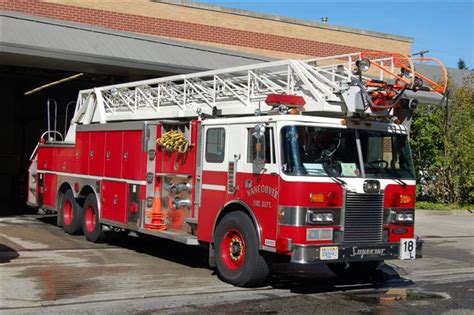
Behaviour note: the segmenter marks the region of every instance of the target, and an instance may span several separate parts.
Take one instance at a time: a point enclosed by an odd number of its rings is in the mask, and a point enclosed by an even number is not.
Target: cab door
[[[276,129],[276,124],[249,124],[237,126],[231,126],[230,135],[232,138],[237,137],[243,141],[236,141],[234,147],[231,142],[229,158],[234,157],[240,151],[242,153],[237,163],[237,176],[238,198],[245,202],[252,210],[261,229],[261,245],[270,248],[275,248],[276,242],[279,195],[279,170],[277,162],[277,150],[275,133]]]
[[[198,212],[198,239],[205,241],[211,241],[213,230],[215,220],[219,212],[224,206],[227,192],[228,168],[228,163],[229,159],[228,155],[229,137],[229,127],[226,125],[203,125],[202,165],[200,206]]]

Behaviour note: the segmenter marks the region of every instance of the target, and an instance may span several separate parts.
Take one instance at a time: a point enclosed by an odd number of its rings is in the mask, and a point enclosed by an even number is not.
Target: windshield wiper
[[[329,178],[330,178],[337,183],[338,183],[344,190],[346,186],[347,188],[347,183],[341,179],[337,177],[333,176],[329,176]]]
[[[402,186],[404,187],[408,186],[406,185],[408,184],[399,178],[391,178]]]

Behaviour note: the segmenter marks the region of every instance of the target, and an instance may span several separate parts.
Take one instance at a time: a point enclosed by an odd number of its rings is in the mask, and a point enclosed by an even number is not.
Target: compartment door
[[[56,208],[57,184],[57,176],[54,174],[45,173],[47,174],[43,174],[44,178],[42,192],[43,190],[43,196],[42,205],[51,207],[52,208]]]
[[[105,132],[91,132],[90,136],[89,153],[89,174],[97,176],[103,176],[104,172],[105,154],[104,155],[105,147]]]
[[[102,205],[101,210],[101,219],[103,219],[123,224],[126,224],[127,220],[128,187],[128,184],[124,182],[112,181],[102,181],[101,200]]]
[[[122,173],[122,177],[127,179],[140,180],[145,179],[146,173],[145,169],[146,157],[146,152],[143,147],[143,130],[133,130],[129,131],[123,131],[123,150]]]
[[[122,178],[122,161],[123,147],[123,143],[122,139],[123,133],[122,131],[111,131],[106,133],[105,165],[105,169],[104,172],[106,177],[117,178]]]
[[[80,174],[88,174],[89,153],[89,149],[90,133],[88,132],[76,132],[76,139],[75,162],[75,171]]]

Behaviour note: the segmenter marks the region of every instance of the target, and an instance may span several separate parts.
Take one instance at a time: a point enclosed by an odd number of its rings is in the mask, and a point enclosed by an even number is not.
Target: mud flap
[[[210,243],[208,247],[209,249],[209,260],[208,262],[210,267],[216,267],[216,265],[214,253],[214,244],[212,243]]]

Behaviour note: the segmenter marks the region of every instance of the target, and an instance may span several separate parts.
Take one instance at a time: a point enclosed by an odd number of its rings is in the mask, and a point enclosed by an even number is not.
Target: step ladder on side
[[[264,113],[272,109],[263,102],[268,94],[286,94],[303,96],[306,102],[304,113],[331,116],[349,116],[369,114],[376,115],[387,115],[389,111],[371,112],[361,94],[365,94],[367,100],[367,87],[361,82],[362,76],[354,75],[353,71],[357,62],[363,58],[363,53],[355,53],[307,60],[284,60],[168,77],[107,86],[80,91],[71,127],[66,137],[66,141],[74,141],[75,126],[79,124],[102,123],[117,121],[192,118],[204,115],[234,116],[253,115],[257,111]],[[369,74],[380,80],[385,80],[388,73],[395,73],[396,57],[383,55],[379,58],[371,58],[370,63],[378,66],[381,72]],[[412,62],[407,68],[414,69]]]

